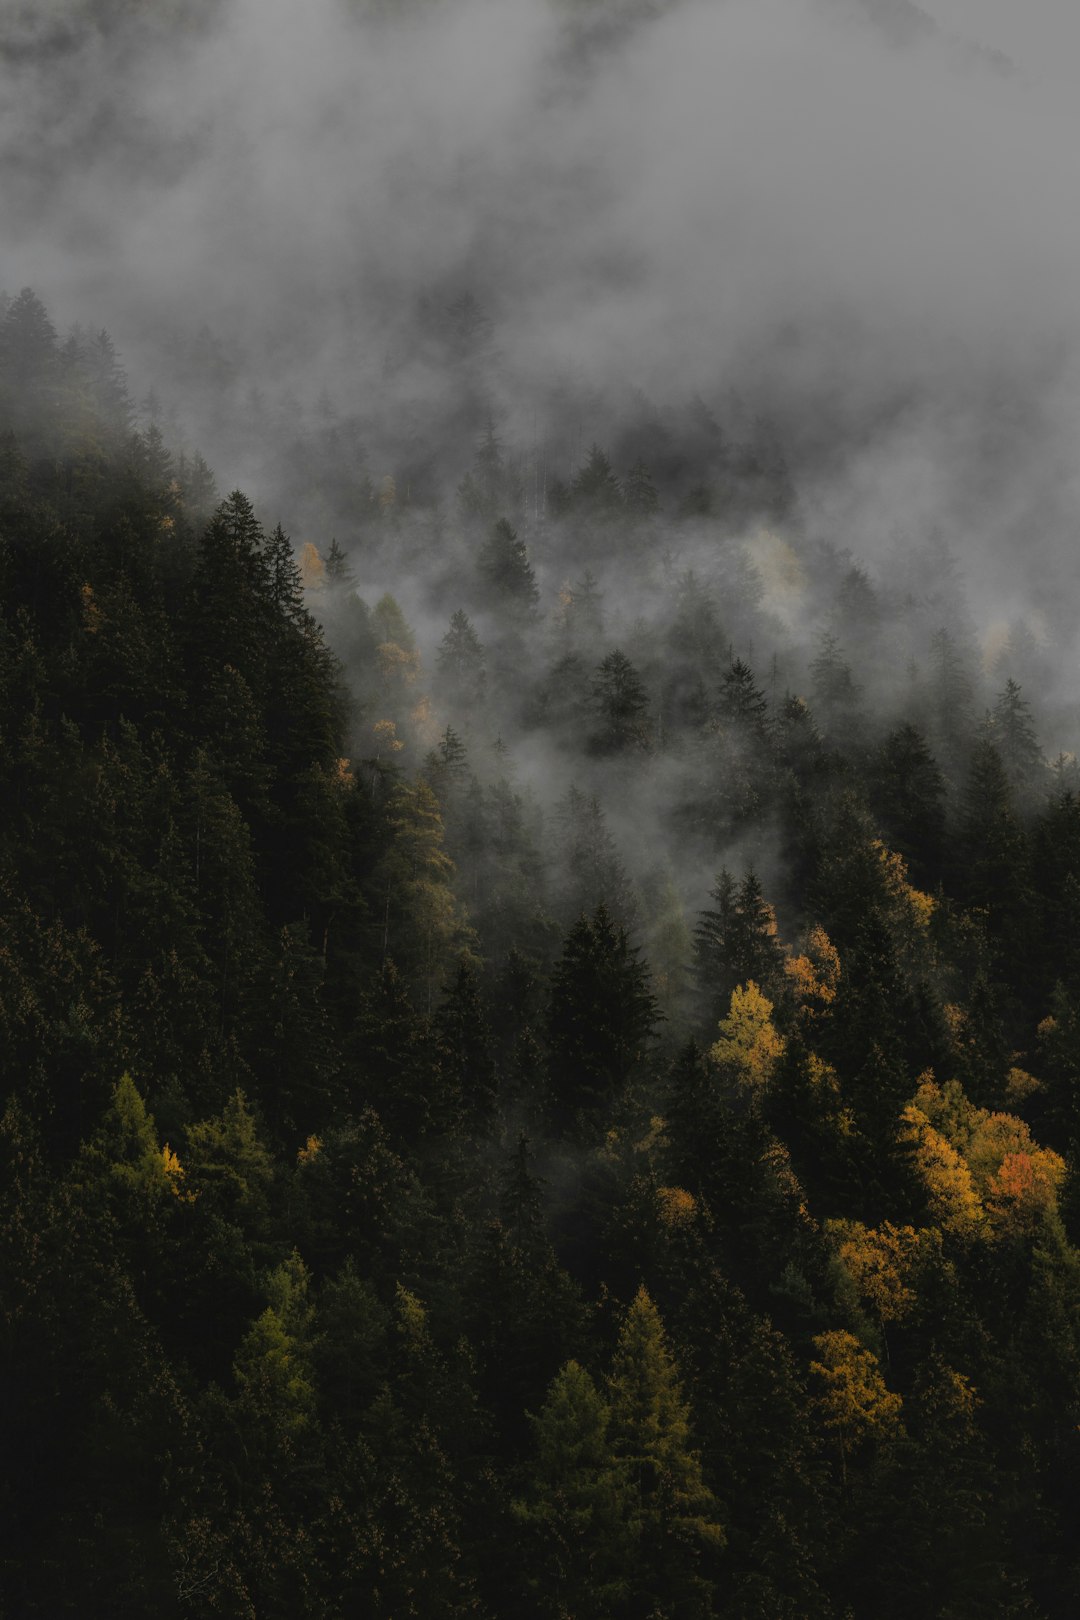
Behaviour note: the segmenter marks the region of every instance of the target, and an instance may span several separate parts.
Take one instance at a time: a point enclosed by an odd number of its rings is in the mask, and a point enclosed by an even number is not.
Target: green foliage
[[[237,359],[208,333],[176,367],[205,373],[219,412],[244,420],[246,456],[327,567],[321,587],[241,490],[219,502],[205,461],[166,442],[172,404],[133,401],[108,334],[58,333],[31,290],[0,300],[0,1351],[3,1366],[0,1609],[13,1615],[609,1616],[611,1620],[823,1620],[1072,1615],[1080,1585],[1074,1542],[1080,1425],[1080,818],[1076,761],[1043,762],[1057,722],[1055,653],[1015,623],[988,688],[943,556],[914,595],[889,562],[875,578],[793,522],[795,488],[776,430],[722,404],[669,409],[628,397],[579,468],[581,401],[570,385],[527,447],[491,418],[494,325],[471,293],[419,314],[429,361],[453,376],[454,432],[399,431],[391,388],[378,424],[322,401],[277,456],[277,401],[232,408]],[[545,629],[533,565],[564,585]],[[699,908],[697,1000],[688,993],[688,915]],[[371,609],[352,591],[350,571],[390,587]],[[373,484],[358,443],[371,432],[384,459]],[[442,624],[431,703],[420,677]],[[339,664],[308,607],[316,588]]]
[[[501,606],[512,619],[527,623],[535,615],[540,595],[524,543],[506,518],[500,518],[491,529],[478,558],[479,575],[493,602]]]
[[[583,914],[568,934],[552,979],[548,1037],[553,1060],[556,1117],[566,1125],[579,1116],[596,1120],[612,1103],[643,1057],[646,1046],[658,1023],[656,1004],[650,987],[648,970],[623,928],[615,924],[602,904],[591,917]]]

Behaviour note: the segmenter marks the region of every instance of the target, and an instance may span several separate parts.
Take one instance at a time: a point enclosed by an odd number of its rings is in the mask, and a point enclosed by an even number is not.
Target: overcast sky
[[[542,0],[441,0],[385,26],[358,25],[335,0],[226,0],[214,33],[183,45],[155,33],[86,40],[77,52],[12,55],[0,69],[0,183],[4,212],[0,286],[37,285],[62,325],[74,317],[108,325],[129,359],[150,347],[155,386],[168,396],[170,365],[152,344],[199,324],[245,346],[253,382],[313,399],[325,383],[334,395],[433,400],[444,385],[429,353],[412,343],[418,309],[475,290],[494,318],[507,423],[529,419],[545,381],[564,370],[598,385],[640,387],[663,401],[745,387],[773,403],[823,472],[812,494],[814,519],[873,556],[902,525],[945,524],[984,585],[1007,594],[1033,569],[1015,563],[1020,548],[1037,551],[1043,588],[1072,575],[1076,525],[1075,450],[1080,438],[1080,252],[1074,11],[1051,0],[929,0],[938,32],[901,0],[679,0],[655,20],[587,49],[567,50],[564,12]],[[956,44],[952,34],[1010,53],[1016,71]],[[27,8],[19,27],[43,33],[50,8]]]
[[[1010,56],[1020,71],[1056,94],[1075,90],[1080,83],[1080,10],[1068,0],[924,0],[923,9],[946,29],[966,35],[980,43]]]

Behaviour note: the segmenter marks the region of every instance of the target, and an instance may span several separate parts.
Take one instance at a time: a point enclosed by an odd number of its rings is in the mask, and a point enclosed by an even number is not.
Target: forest
[[[618,1620],[1066,1617],[1080,1601],[1075,1525],[1080,1485],[1080,788],[1075,757],[1055,745],[1051,647],[1019,619],[991,648],[978,644],[944,539],[874,575],[801,521],[798,475],[769,422],[693,399],[666,414],[640,399],[569,464],[515,437],[468,388],[485,316],[474,300],[448,307],[440,330],[466,409],[463,456],[369,464],[333,402],[298,420],[258,508],[189,445],[170,445],[156,396],[137,401],[106,331],[67,330],[30,288],[5,297],[0,325],[0,1121],[4,1466],[0,1608],[13,1616],[609,1617]]]
[[[0,19],[0,1611],[10,1620],[1071,1620],[1080,1610],[1080,754],[1077,591],[1080,241],[1073,218],[1080,57],[1049,0],[1021,8],[947,0],[23,0]]]

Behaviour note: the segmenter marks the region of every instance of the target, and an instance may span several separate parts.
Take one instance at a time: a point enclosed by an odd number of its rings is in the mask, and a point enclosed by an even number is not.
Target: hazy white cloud
[[[1074,508],[1068,454],[1075,430],[1074,343],[1080,275],[1080,224],[1071,205],[1077,116],[1067,98],[1043,93],[1038,77],[956,46],[956,7],[935,26],[905,0],[679,0],[591,42],[571,44],[569,10],[548,0],[444,0],[368,21],[336,0],[226,0],[212,29],[183,40],[153,25],[38,55],[14,54],[0,72],[0,139],[8,223],[0,274],[7,287],[33,281],[60,316],[104,321],[128,354],[178,327],[202,324],[244,344],[255,379],[312,396],[324,379],[345,398],[385,387],[386,354],[414,346],[393,387],[418,402],[448,386],[414,337],[417,302],[473,290],[494,317],[503,399],[524,420],[543,381],[565,370],[601,385],[637,384],[663,400],[739,386],[777,411],[806,469],[810,514],[873,549],[903,525],[942,519],[985,550],[994,589],[1002,589],[1019,534],[1056,559]]]

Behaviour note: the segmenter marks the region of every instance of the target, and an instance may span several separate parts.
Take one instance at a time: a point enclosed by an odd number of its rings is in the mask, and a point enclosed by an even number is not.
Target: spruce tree
[[[603,904],[590,917],[583,914],[568,935],[552,978],[548,1027],[555,1118],[566,1128],[578,1117],[597,1124],[643,1058],[659,1019],[647,968],[629,942],[625,929],[615,924]]]

